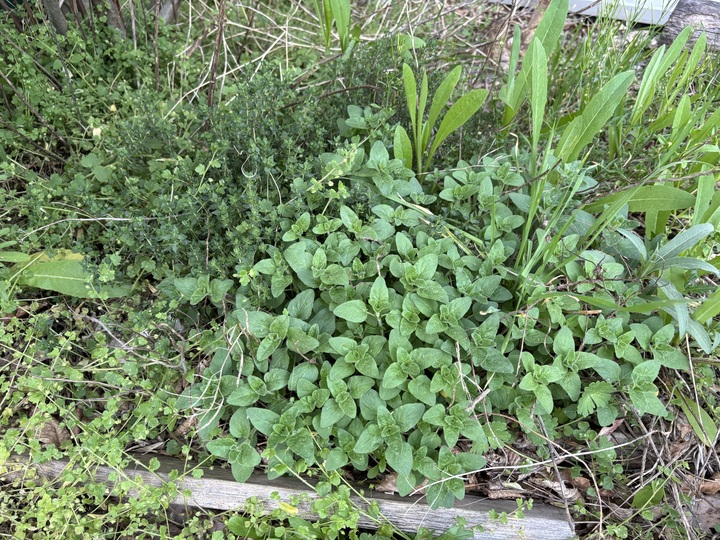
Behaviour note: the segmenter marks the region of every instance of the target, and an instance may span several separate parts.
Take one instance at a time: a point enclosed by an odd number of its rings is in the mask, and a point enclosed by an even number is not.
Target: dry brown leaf
[[[181,437],[188,433],[190,429],[197,426],[197,417],[193,416],[192,417],[186,418],[176,429],[173,433],[173,436],[177,437]]]
[[[377,482],[374,487],[374,490],[383,493],[394,493],[398,491],[397,486],[397,473],[385,475],[379,482]]]
[[[625,420],[621,418],[616,420],[609,426],[604,427],[600,430],[599,435],[600,436],[604,436],[612,434],[623,422]]]
[[[707,495],[714,495],[720,492],[720,473],[714,473],[710,479],[705,481],[701,483],[700,488],[700,492]]]
[[[710,529],[720,524],[720,498],[716,495],[707,495],[696,498],[692,513],[700,528],[705,529]]]
[[[51,417],[42,427],[37,430],[36,435],[37,439],[47,447],[48,446],[52,445],[58,448],[66,441],[70,440],[70,433],[64,426],[60,426],[58,422],[53,418]]]
[[[533,479],[533,483],[542,487],[547,488],[553,491],[564,500],[570,502],[574,502],[580,498],[580,492],[574,487],[567,486],[564,482],[560,482],[544,478]]]

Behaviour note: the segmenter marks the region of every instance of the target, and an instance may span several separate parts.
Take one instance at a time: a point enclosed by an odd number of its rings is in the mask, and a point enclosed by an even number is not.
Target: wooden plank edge
[[[237,483],[228,469],[198,467],[197,464],[165,456],[148,454],[132,456],[135,461],[134,466],[119,470],[106,466],[97,466],[92,473],[95,482],[106,484],[111,491],[118,482],[133,479],[139,487],[128,494],[134,497],[142,497],[142,486],[162,487],[172,481],[177,485],[178,495],[170,503],[178,506],[221,511],[241,510],[250,497],[260,500],[268,513],[279,508],[281,502],[289,504],[295,499],[303,497],[308,501],[297,506],[300,515],[309,519],[314,518],[309,505],[318,498],[313,490],[298,479],[288,477],[270,480],[261,474],[253,474],[246,483]],[[513,501],[485,499],[468,494],[463,501],[456,501],[454,508],[431,510],[422,497],[405,497],[366,490],[363,497],[353,496],[352,501],[363,512],[358,523],[360,527],[373,530],[379,528],[379,523],[365,514],[371,502],[376,502],[383,517],[402,532],[416,532],[421,526],[441,533],[456,524],[456,517],[465,518],[468,527],[482,525],[483,531],[475,531],[474,538],[480,540],[494,540],[510,538],[522,538],[528,540],[566,540],[574,537],[574,526],[568,519],[564,509],[537,503],[529,510],[525,509],[523,518],[516,517],[517,504]],[[67,460],[55,460],[40,464],[30,464],[26,456],[12,456],[2,468],[8,472],[0,475],[0,480],[10,480],[24,477],[30,465],[39,475],[48,480],[56,479],[71,463]],[[152,473],[147,467],[152,457],[160,461],[160,467]],[[506,519],[492,519],[489,514],[506,512]],[[191,472],[199,468],[204,472],[200,478],[193,477]],[[174,481],[169,479],[172,471],[180,473]]]

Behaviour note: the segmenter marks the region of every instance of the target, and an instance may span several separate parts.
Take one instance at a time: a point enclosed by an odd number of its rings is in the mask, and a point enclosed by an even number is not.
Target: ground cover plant
[[[696,504],[712,504],[717,442],[718,257],[718,60],[685,31],[673,44],[653,49],[651,29],[633,33],[609,19],[563,32],[568,3],[555,0],[534,32],[519,27],[491,37],[502,50],[498,61],[480,51],[460,68],[460,43],[481,33],[501,7],[432,11],[426,6],[355,6],[335,1],[258,5],[190,5],[176,26],[134,16],[133,37],[122,37],[112,28],[71,23],[65,36],[41,22],[20,32],[6,19],[2,27],[0,145],[3,221],[0,231],[0,387],[2,391],[2,533],[33,538],[50,529],[63,537],[107,536],[184,537],[231,534],[251,538],[354,535],[359,510],[349,505],[347,478],[426,497],[432,507],[449,506],[469,491],[562,503],[584,537],[696,537],[713,526]],[[128,467],[136,450],[228,465],[239,482],[258,467],[268,475],[320,476],[317,526],[287,512],[183,516],[173,514],[174,487],[140,489],[125,477],[111,494],[92,480],[92,466]],[[74,462],[55,483],[42,482],[27,464],[61,458]],[[621,52],[608,63],[601,52],[612,46]],[[388,523],[373,535],[400,535]],[[459,525],[447,538],[471,534]],[[197,20],[213,25],[215,40]]]

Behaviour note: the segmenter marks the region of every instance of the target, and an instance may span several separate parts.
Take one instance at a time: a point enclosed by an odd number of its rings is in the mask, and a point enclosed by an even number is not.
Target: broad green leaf
[[[206,445],[207,450],[213,455],[227,460],[229,454],[232,449],[236,446],[237,442],[234,438],[230,437],[225,437],[213,440],[208,442]]]
[[[243,444],[233,457],[236,458],[231,463],[231,471],[236,482],[245,482],[252,475],[255,466],[260,464],[261,460],[260,455],[247,443],[243,443]]]
[[[369,303],[376,312],[380,312],[390,307],[389,300],[389,295],[388,288],[383,277],[382,276],[378,276],[373,283],[370,292],[369,299]]]
[[[415,398],[431,407],[435,405],[436,401],[436,394],[430,391],[430,379],[425,375],[421,375],[415,378],[408,383],[408,390]]]
[[[361,454],[367,454],[373,451],[381,445],[385,441],[381,434],[381,430],[379,426],[375,424],[369,424],[361,434],[355,444],[354,451]]]
[[[662,401],[658,397],[659,391],[655,385],[648,381],[640,381],[631,386],[628,393],[633,404],[638,410],[640,414],[651,414],[656,416],[665,417],[668,413]]]
[[[97,298],[106,294],[108,298],[127,296],[131,291],[131,286],[92,286],[92,275],[84,269],[80,261],[73,259],[70,260],[53,260],[45,262],[39,262],[24,266],[18,280],[18,284],[56,292],[78,298]]]
[[[25,253],[12,251],[0,251],[0,262],[18,263],[22,263],[27,262],[31,260],[31,256]]]
[[[659,505],[662,501],[665,495],[665,490],[664,483],[656,481],[652,481],[640,489],[635,495],[631,504],[632,508],[639,509],[643,509],[654,506]]]
[[[334,398],[330,398],[322,407],[320,418],[320,427],[330,427],[341,420],[345,415],[345,414]]]
[[[332,337],[328,340],[330,345],[338,354],[345,355],[357,346],[357,344],[355,340],[351,338],[340,336]]]
[[[431,253],[422,257],[414,264],[414,268],[416,271],[419,278],[427,280],[433,280],[438,264],[438,255]]]
[[[421,403],[404,404],[397,408],[392,412],[392,416],[399,428],[401,432],[407,432],[415,427],[425,412],[425,405]]]
[[[394,362],[388,366],[383,376],[382,382],[382,386],[389,389],[395,388],[403,384],[408,379],[408,375],[403,371],[398,363]]]
[[[434,138],[433,143],[427,157],[427,164],[431,163],[433,157],[437,149],[445,140],[448,136],[463,125],[480,109],[488,94],[488,91],[484,89],[475,89],[464,95],[454,103],[443,119]]]
[[[387,444],[387,448],[385,454],[388,465],[394,469],[400,475],[405,476],[411,474],[413,462],[412,447],[399,436],[395,436],[388,439]]]
[[[273,426],[279,422],[280,415],[268,409],[254,408],[247,408],[247,414],[248,418],[255,429],[265,435],[269,436],[272,432]]]
[[[658,361],[654,360],[650,360],[638,365],[633,369],[632,376],[633,381],[645,381],[650,382],[654,381],[657,377],[662,364]]]
[[[312,310],[315,297],[315,293],[313,289],[308,289],[297,294],[287,305],[288,313],[290,317],[300,319],[305,321],[309,320],[312,315]]]
[[[607,82],[585,107],[580,116],[575,118],[565,130],[555,151],[557,157],[567,163],[576,160],[581,151],[586,145],[590,144],[606,123],[613,115],[619,102],[624,99],[634,76],[631,70],[617,75]]]
[[[328,454],[324,464],[327,471],[332,471],[344,467],[348,462],[348,458],[346,453],[340,448],[332,448]]]
[[[353,300],[342,303],[334,308],[333,314],[347,321],[355,323],[363,323],[367,318],[368,314],[366,304],[361,300]]]

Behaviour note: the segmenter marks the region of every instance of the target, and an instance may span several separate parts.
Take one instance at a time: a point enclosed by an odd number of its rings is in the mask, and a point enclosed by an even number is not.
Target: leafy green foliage
[[[424,118],[428,95],[428,78],[426,73],[423,74],[419,98],[417,94],[417,83],[413,71],[407,64],[403,64],[403,78],[408,110],[411,122],[413,138],[412,142],[404,128],[398,125],[395,132],[395,158],[402,160],[406,167],[410,168],[413,162],[412,146],[415,148],[415,163],[418,174],[425,172],[429,167],[438,148],[452,133],[461,127],[480,109],[488,94],[486,90],[472,90],[457,100],[445,114],[430,145],[430,137],[442,110],[451,98],[462,72],[462,67],[458,66],[449,73],[436,90],[430,107],[427,122]]]

